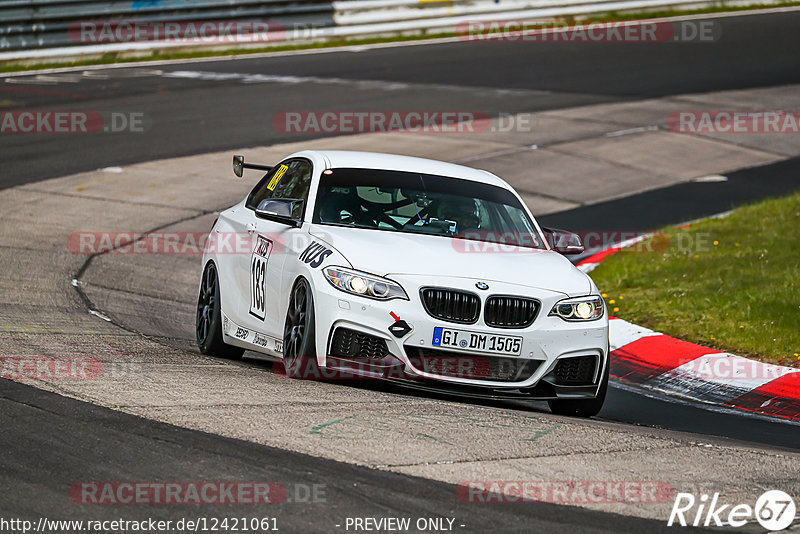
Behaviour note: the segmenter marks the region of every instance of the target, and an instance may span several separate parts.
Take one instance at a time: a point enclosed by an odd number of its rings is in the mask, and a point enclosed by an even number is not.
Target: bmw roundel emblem
[[[477,282],[475,285],[478,289],[482,290],[486,290],[489,288],[488,284],[487,284],[483,282]]]

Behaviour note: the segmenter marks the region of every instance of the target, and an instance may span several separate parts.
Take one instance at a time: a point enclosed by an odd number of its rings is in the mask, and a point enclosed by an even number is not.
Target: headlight
[[[340,267],[326,267],[323,272],[327,280],[335,287],[345,292],[370,298],[381,300],[389,300],[397,298],[409,300],[408,296],[400,285],[391,280],[357,271]]]
[[[589,296],[587,297],[572,298],[559,301],[550,311],[549,316],[557,316],[567,321],[589,321],[598,319],[602,317],[604,312],[604,302],[601,296]]]

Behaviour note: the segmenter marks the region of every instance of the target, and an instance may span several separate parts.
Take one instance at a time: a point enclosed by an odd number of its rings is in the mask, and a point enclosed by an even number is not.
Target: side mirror
[[[233,155],[233,170],[234,174],[238,177],[242,177],[244,169],[244,155]]]
[[[305,202],[301,199],[288,199],[281,198],[277,199],[266,199],[261,201],[255,211],[257,217],[274,221],[298,228],[302,225],[302,221],[293,217],[296,206]]]
[[[545,235],[552,250],[565,255],[571,255],[583,253],[585,249],[579,235],[575,233],[564,230],[551,228],[542,228]]]

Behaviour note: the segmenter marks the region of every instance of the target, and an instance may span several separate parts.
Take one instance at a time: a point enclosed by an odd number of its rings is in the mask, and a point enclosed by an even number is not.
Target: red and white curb
[[[611,359],[611,375],[620,380],[667,393],[707,403],[800,422],[800,369],[763,363],[677,339],[611,316],[609,324]],[[638,237],[592,255],[580,262],[577,266],[588,273],[608,256],[647,237]]]
[[[708,403],[791,420],[800,420],[800,369],[763,363],[677,339],[613,317],[609,321],[611,360],[611,375],[620,380],[668,393]]]

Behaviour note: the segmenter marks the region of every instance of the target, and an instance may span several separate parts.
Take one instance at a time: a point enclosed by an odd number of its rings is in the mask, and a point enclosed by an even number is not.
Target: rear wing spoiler
[[[243,176],[244,169],[252,169],[257,170],[268,171],[272,169],[272,166],[264,165],[260,164],[246,163],[243,155],[233,155],[233,172],[238,178]]]

